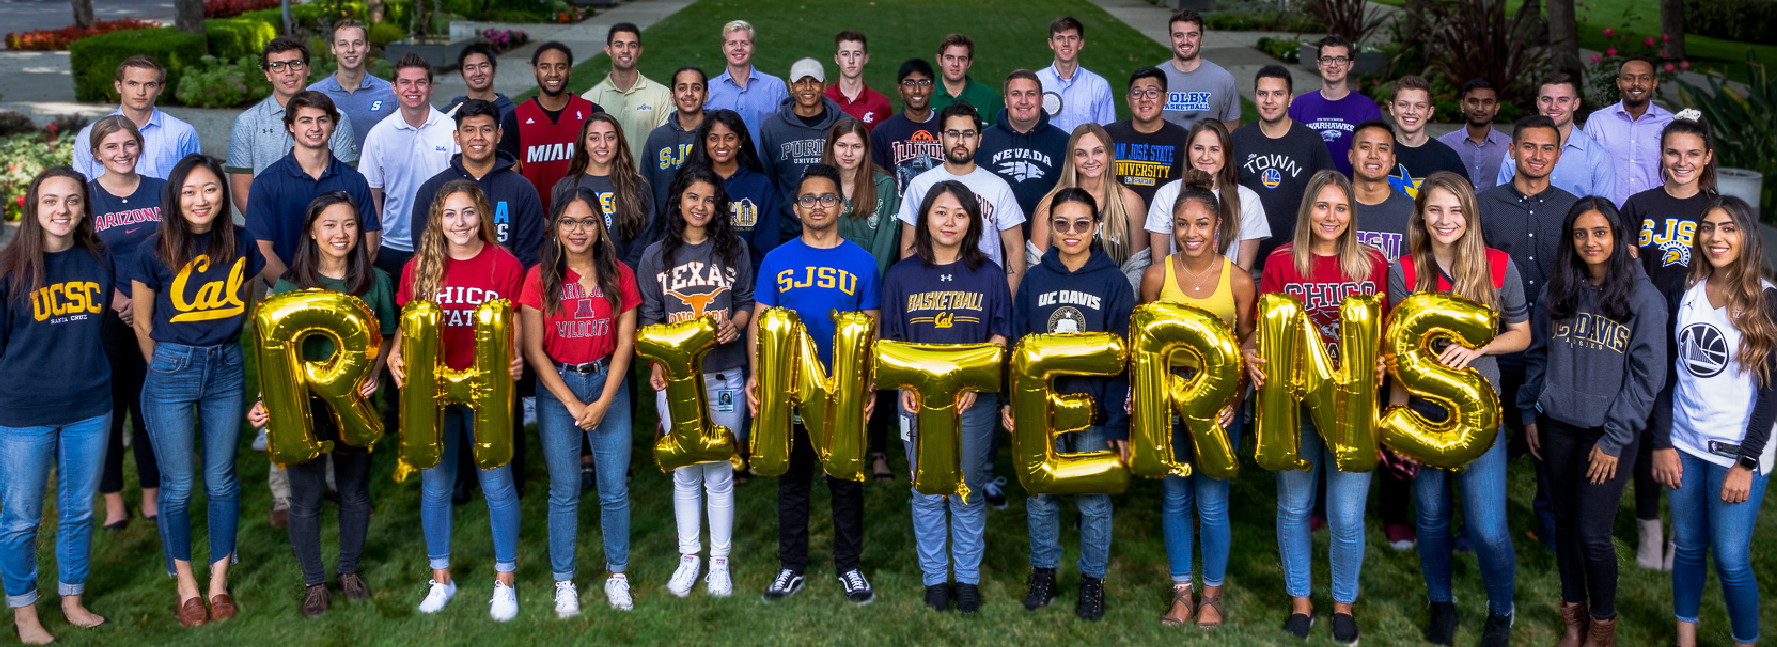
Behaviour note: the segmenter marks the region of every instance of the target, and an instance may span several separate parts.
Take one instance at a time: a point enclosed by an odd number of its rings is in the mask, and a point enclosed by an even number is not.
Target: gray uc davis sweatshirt
[[[1527,425],[1546,417],[1581,428],[1603,427],[1604,433],[1597,445],[1607,455],[1618,456],[1623,447],[1638,438],[1650,420],[1656,394],[1663,385],[1669,366],[1665,337],[1668,333],[1666,301],[1637,264],[1635,286],[1630,300],[1628,321],[1615,321],[1601,314],[1602,288],[1585,283],[1580,288],[1575,316],[1552,322],[1547,297],[1538,301],[1532,318],[1533,343],[1524,355],[1526,376],[1517,400]]]

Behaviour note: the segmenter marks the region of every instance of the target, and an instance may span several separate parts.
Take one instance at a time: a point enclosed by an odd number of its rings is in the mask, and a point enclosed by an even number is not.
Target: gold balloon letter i
[[[456,370],[447,368],[439,337],[443,309],[431,301],[418,300],[407,303],[401,317],[401,348],[406,377],[400,400],[402,423],[401,461],[395,474],[398,482],[413,471],[434,468],[443,454],[445,406],[465,405],[474,411],[474,458],[480,470],[496,469],[512,460],[513,381],[509,369],[513,357],[512,302],[503,299],[481,303],[474,312],[474,362],[468,369]]]
[[[1022,485],[1031,493],[1064,495],[1093,493],[1115,494],[1127,489],[1131,475],[1117,454],[1106,450],[1061,454],[1055,449],[1055,436],[1088,428],[1093,422],[1095,406],[1089,394],[1055,394],[1050,383],[1058,375],[1115,376],[1123,372],[1125,351],[1123,337],[1110,333],[1083,333],[1075,334],[1032,334],[1021,339],[1014,350],[1011,369],[1013,422],[1012,447],[1017,474]]]
[[[703,356],[716,346],[716,328],[710,317],[698,317],[674,323],[650,325],[638,331],[635,346],[637,354],[662,366],[666,376],[666,397],[671,426],[655,444],[653,454],[660,469],[670,471],[698,463],[729,460],[736,448],[732,431],[726,427],[712,424],[708,411],[708,396],[703,377]]]
[[[832,374],[822,365],[817,348],[795,312],[784,308],[764,307],[759,314],[757,335],[759,411],[750,436],[751,464],[762,476],[778,476],[788,472],[792,442],[792,413],[800,413],[802,423],[826,473],[835,478],[863,482],[866,476],[867,448],[865,405],[874,395],[869,389],[869,363],[876,321],[863,312],[833,313],[836,325]]]
[[[332,442],[316,440],[312,426],[311,394],[325,402],[343,442],[360,447],[371,447],[384,433],[381,417],[369,400],[360,395],[358,386],[373,369],[382,341],[374,316],[359,298],[318,288],[279,293],[260,302],[255,313],[258,377],[269,420],[266,430],[270,459],[279,464],[300,464],[332,451]],[[322,335],[333,342],[334,354],[323,361],[307,361],[302,353],[305,341],[312,335]]]

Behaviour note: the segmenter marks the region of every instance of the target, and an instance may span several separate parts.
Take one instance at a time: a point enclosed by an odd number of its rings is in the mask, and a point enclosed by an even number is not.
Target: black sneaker
[[[792,596],[801,590],[805,582],[805,578],[800,574],[789,569],[780,569],[778,574],[761,598],[766,602],[774,602]]]
[[[926,586],[925,599],[927,606],[938,612],[946,612],[950,611],[951,594],[948,582]]]
[[[1333,640],[1337,643],[1354,647],[1359,644],[1359,632],[1353,615],[1344,613],[1334,613],[1332,624]]]
[[[986,501],[989,505],[996,509],[1006,509],[1009,505],[1008,500],[1004,492],[1003,487],[1007,480],[1003,477],[999,477],[984,484],[983,488]]]
[[[1479,647],[1510,647],[1510,629],[1513,624],[1514,616],[1490,613],[1484,626],[1479,643]]]
[[[1297,613],[1291,615],[1286,621],[1283,628],[1297,639],[1306,640],[1314,623],[1312,615]]]
[[[581,479],[581,488],[583,492],[592,490],[596,488],[596,475],[594,463],[588,462],[582,462],[580,471]]]
[[[1027,579],[1028,592],[1023,604],[1026,611],[1034,611],[1048,605],[1055,598],[1056,578],[1056,568],[1034,568]]]
[[[859,569],[853,569],[841,574],[838,578],[842,585],[846,597],[860,606],[866,605],[873,601],[874,595],[872,586]]]
[[[980,608],[982,600],[977,584],[959,583],[956,588],[957,611],[964,613],[976,613]]]
[[[1458,622],[1457,613],[1453,603],[1448,601],[1442,602],[1434,601],[1430,603],[1429,614],[1430,619],[1425,634],[1425,640],[1432,644],[1449,646],[1453,645],[1453,638]]]
[[[1075,615],[1082,620],[1097,620],[1103,617],[1105,607],[1104,602],[1103,579],[1082,576],[1078,586],[1078,597],[1076,605]]]

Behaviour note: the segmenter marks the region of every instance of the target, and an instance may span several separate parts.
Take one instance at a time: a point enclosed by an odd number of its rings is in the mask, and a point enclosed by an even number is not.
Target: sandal
[[[1172,607],[1161,619],[1162,624],[1166,626],[1182,626],[1190,622],[1191,618],[1195,616],[1196,608],[1192,601],[1192,587],[1188,585],[1180,587],[1174,587],[1174,595],[1172,599]],[[1180,615],[1173,615],[1182,606],[1184,612]]]
[[[891,468],[889,467],[886,455],[882,453],[878,453],[873,456],[873,476],[878,483],[891,484],[895,482],[895,477]]]
[[[1197,626],[1202,629],[1212,630],[1217,628],[1222,625],[1225,618],[1226,613],[1221,604],[1222,596],[1219,595],[1215,596],[1206,596],[1199,605],[1199,608],[1214,608],[1223,619],[1213,622],[1206,622],[1198,621]]]

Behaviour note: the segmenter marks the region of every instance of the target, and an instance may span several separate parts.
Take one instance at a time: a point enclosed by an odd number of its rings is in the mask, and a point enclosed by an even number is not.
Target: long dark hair
[[[827,133],[821,162],[838,168],[835,150],[837,139],[844,134],[853,134],[859,137],[863,143],[863,157],[853,172],[854,194],[850,201],[850,218],[867,218],[873,214],[877,206],[877,198],[874,187],[874,175],[886,173],[875,165],[870,145],[870,131],[862,121],[848,115],[837,119]]]
[[[614,312],[621,310],[622,295],[619,284],[620,278],[616,248],[605,225],[598,195],[589,189],[579,188],[565,200],[557,201],[553,206],[549,222],[549,231],[538,267],[540,285],[546,313],[552,315],[560,310],[562,286],[568,266],[568,251],[561,240],[560,221],[567,208],[576,203],[584,203],[592,215],[591,220],[599,238],[591,246],[592,265],[603,296],[610,304]]]
[[[1667,138],[1675,134],[1691,134],[1701,138],[1706,151],[1712,154],[1709,162],[1705,164],[1698,176],[1698,185],[1706,194],[1713,195],[1717,192],[1717,174],[1718,158],[1713,155],[1716,151],[1713,130],[1709,124],[1699,118],[1698,120],[1682,119],[1675,119],[1663,128],[1660,139],[1662,166],[1662,182],[1666,181],[1663,165],[1663,157]]]
[[[914,246],[917,254],[927,267],[934,266],[936,257],[929,228],[930,213],[938,196],[948,193],[954,196],[968,216],[969,226],[962,239],[959,259],[971,270],[977,269],[990,259],[978,247],[984,224],[979,203],[973,191],[960,181],[946,180],[937,183],[927,193],[919,208],[915,230]]]
[[[736,161],[742,166],[754,172],[763,172],[763,167],[746,125],[738,113],[731,110],[722,109],[706,113],[704,120],[696,132],[695,141],[690,157],[691,162],[704,165],[713,168],[714,164],[707,151],[707,141],[710,131],[715,124],[719,123],[736,133],[739,139],[739,150],[736,155]]]
[[[362,215],[349,193],[341,189],[319,194],[307,207],[303,228],[303,238],[294,251],[291,264],[282,278],[301,288],[317,288],[324,287],[320,266],[323,255],[319,248],[319,243],[313,236],[315,223],[329,207],[343,204],[351,211],[358,224],[353,250],[346,256],[346,272],[347,292],[354,296],[364,296],[374,285],[373,266],[367,250],[365,228]]]
[[[1752,373],[1760,387],[1772,383],[1767,359],[1777,350],[1777,324],[1768,313],[1761,266],[1765,257],[1756,214],[1747,202],[1736,196],[1721,195],[1712,198],[1703,211],[1700,221],[1713,211],[1720,210],[1726,213],[1739,233],[1739,257],[1732,263],[1718,270],[1708,262],[1701,236],[1695,236],[1686,286],[1691,287],[1707,281],[1720,271],[1723,282],[1727,311],[1733,327],[1741,333],[1737,362],[1743,370]]]
[[[715,209],[706,228],[706,235],[714,244],[714,250],[727,268],[737,268],[748,261],[743,260],[745,245],[734,229],[727,212],[729,201],[722,179],[709,167],[702,165],[688,165],[681,168],[669,188],[669,202],[666,209],[666,234],[661,240],[662,264],[669,267],[675,264],[677,255],[684,244],[684,232],[688,225],[682,211],[682,195],[691,185],[698,182],[709,183],[714,189]]]
[[[170,270],[177,272],[199,255],[208,255],[214,264],[226,265],[233,262],[237,254],[234,226],[229,211],[231,204],[228,176],[224,172],[220,163],[213,157],[195,152],[183,158],[168,175],[163,196],[162,217],[156,248],[158,257]],[[181,207],[181,191],[189,175],[200,167],[209,170],[218,180],[220,196],[215,208],[220,210],[212,224],[208,249],[198,250],[193,235]]]
[[[608,124],[616,134],[615,150],[609,176],[615,199],[613,220],[626,239],[634,240],[640,237],[647,226],[647,215],[643,207],[644,196],[647,192],[646,181],[641,175],[632,156],[621,124],[608,113],[600,112],[587,116],[580,130],[567,176],[575,181],[590,168],[590,153],[585,146],[586,136],[594,122]],[[597,212],[603,217],[602,207]]]
[[[42,184],[51,178],[58,177],[69,179],[76,187],[78,205],[70,207],[77,215],[71,235],[74,247],[85,249],[97,259],[104,258],[103,244],[96,235],[90,212],[87,207],[87,190],[85,178],[68,166],[55,166],[40,172],[30,183],[25,196],[25,211],[13,240],[0,253],[0,276],[12,279],[8,297],[17,302],[23,302],[30,293],[42,287],[45,283],[44,242],[44,229],[37,214]]]
[[[1580,290],[1590,281],[1587,266],[1575,249],[1572,232],[1579,216],[1591,211],[1600,212],[1608,223],[1613,237],[1613,247],[1603,283],[1603,294],[1596,305],[1603,315],[1619,322],[1627,321],[1633,314],[1629,306],[1640,271],[1631,253],[1631,235],[1621,220],[1618,210],[1609,199],[1599,196],[1588,196],[1578,200],[1570,209],[1562,224],[1562,241],[1558,249],[1555,264],[1545,297],[1553,321],[1563,320],[1577,315]]]
[[[1051,199],[1049,211],[1051,218],[1061,205],[1073,203],[1081,204],[1087,207],[1091,221],[1102,225],[1103,221],[1097,202],[1088,190],[1076,187],[1066,187],[1056,191]],[[1102,250],[1102,229],[1099,236],[1095,236],[1089,243],[1089,250]],[[1052,248],[1056,246],[1051,244]]]

